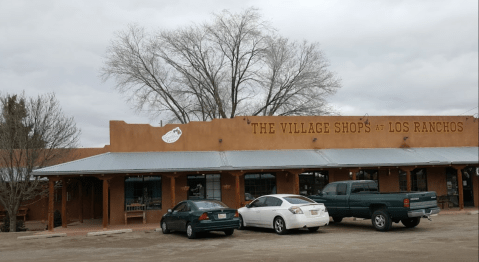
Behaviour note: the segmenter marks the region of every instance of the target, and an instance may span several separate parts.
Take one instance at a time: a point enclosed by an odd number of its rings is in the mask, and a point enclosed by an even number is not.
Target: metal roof
[[[294,150],[234,151],[156,152],[142,152],[106,153],[70,162],[35,170],[33,175],[60,175],[83,174],[132,173],[207,171],[218,171],[272,169],[323,168],[350,167],[419,166],[461,164],[479,164],[479,147],[437,147],[435,148],[404,148],[341,149]]]

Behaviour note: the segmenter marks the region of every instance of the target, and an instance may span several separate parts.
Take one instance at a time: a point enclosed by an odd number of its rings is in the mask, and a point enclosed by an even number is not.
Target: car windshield
[[[304,204],[317,203],[312,200],[303,196],[288,196],[283,198],[285,199],[285,200],[292,204]]]
[[[228,208],[229,207],[225,204],[219,201],[209,201],[205,200],[203,201],[194,201],[193,203],[199,210],[212,209],[224,208]]]

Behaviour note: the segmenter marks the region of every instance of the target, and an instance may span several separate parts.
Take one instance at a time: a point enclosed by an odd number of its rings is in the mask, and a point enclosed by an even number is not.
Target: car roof
[[[302,195],[292,194],[271,194],[269,195],[264,195],[259,197],[263,197],[270,196],[275,197],[283,197],[296,196],[300,196]]]

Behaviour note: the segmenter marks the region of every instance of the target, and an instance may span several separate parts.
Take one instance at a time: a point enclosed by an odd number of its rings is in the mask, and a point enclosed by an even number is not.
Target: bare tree
[[[138,111],[147,110],[153,117],[167,112],[170,122],[186,123],[193,120],[210,120],[216,118],[232,118],[238,115],[324,115],[332,112],[326,101],[327,96],[335,93],[340,86],[340,80],[333,72],[329,71],[329,64],[317,43],[298,43],[276,35],[274,28],[264,21],[256,9],[250,8],[239,14],[233,14],[227,11],[214,15],[213,22],[190,26],[170,31],[164,30],[154,33],[147,33],[145,29],[137,25],[130,26],[127,30],[118,33],[107,50],[105,64],[101,71],[104,80],[114,79],[118,90],[127,96]]]
[[[76,127],[72,117],[68,118],[64,115],[54,94],[41,95],[36,98],[26,98],[22,95],[6,95],[0,96],[1,109],[0,122],[0,203],[8,213],[10,218],[10,232],[16,231],[16,215],[21,203],[46,193],[47,189],[40,178],[31,176],[33,169],[39,168],[64,161],[63,159],[72,155],[79,139],[80,131]]]

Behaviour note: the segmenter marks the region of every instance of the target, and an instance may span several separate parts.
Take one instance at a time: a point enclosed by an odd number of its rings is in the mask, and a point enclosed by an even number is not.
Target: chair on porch
[[[127,225],[127,220],[128,218],[137,217],[142,217],[143,219],[143,224],[146,224],[146,205],[144,204],[137,203],[133,203],[128,205],[126,205],[125,216],[125,225]]]

